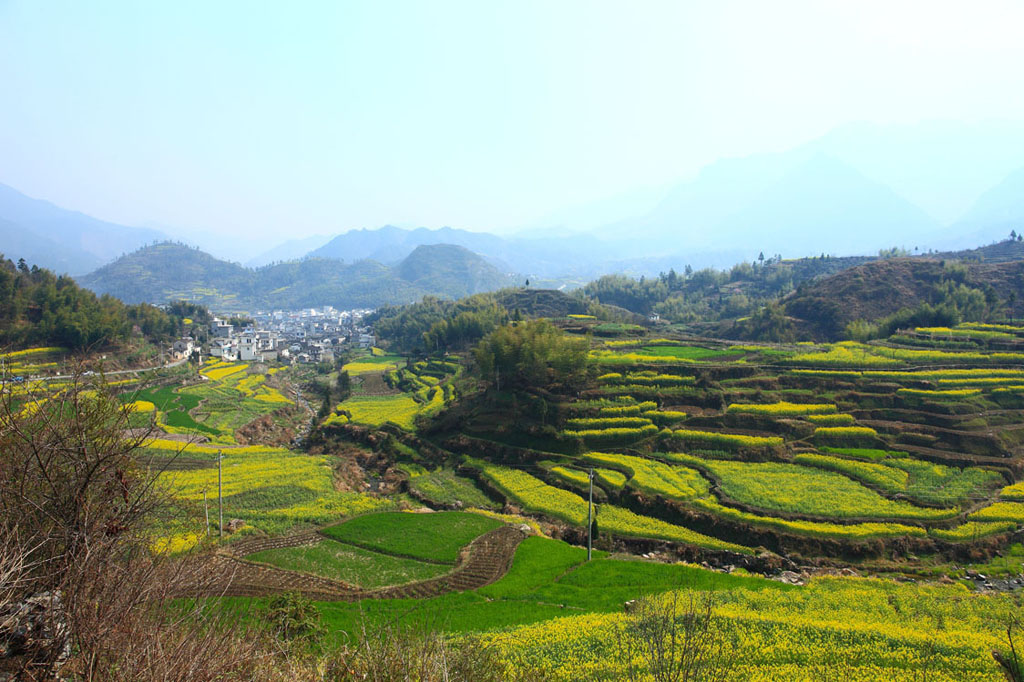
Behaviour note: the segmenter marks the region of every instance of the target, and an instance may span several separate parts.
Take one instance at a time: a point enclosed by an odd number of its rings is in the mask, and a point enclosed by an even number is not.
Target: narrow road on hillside
[[[187,358],[158,366],[142,368],[108,371],[103,373],[104,376],[108,376],[135,373],[177,367],[187,362]],[[59,375],[34,377],[30,379],[37,380],[50,380],[69,379],[74,377],[74,374]],[[97,374],[97,372],[88,371],[81,374],[87,376],[91,376]]]

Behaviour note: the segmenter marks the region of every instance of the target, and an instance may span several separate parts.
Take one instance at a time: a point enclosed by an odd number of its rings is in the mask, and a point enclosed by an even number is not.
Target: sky
[[[996,118],[1023,121],[1024,2],[1001,0],[814,0],[622,1],[312,2],[0,0],[0,181],[30,195],[115,222],[274,242],[390,223],[506,232],[537,225],[566,208],[618,196],[641,196],[687,178],[716,158],[788,149],[850,122],[901,124],[936,119],[975,122]]]

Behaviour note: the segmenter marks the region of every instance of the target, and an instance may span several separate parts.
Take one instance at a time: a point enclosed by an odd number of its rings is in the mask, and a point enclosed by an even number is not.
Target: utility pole
[[[223,539],[223,515],[222,492],[222,451],[218,449],[218,496],[219,518],[219,538]]]
[[[593,483],[594,473],[593,468],[589,468],[589,486],[588,509],[588,524],[587,547],[587,561],[591,561],[592,549],[592,533],[593,525],[592,516],[593,506],[592,502],[593,496]]]
[[[206,523],[206,535],[208,539],[210,535],[209,520],[209,514],[207,496],[207,492],[205,487],[203,492],[204,496],[204,508]]]

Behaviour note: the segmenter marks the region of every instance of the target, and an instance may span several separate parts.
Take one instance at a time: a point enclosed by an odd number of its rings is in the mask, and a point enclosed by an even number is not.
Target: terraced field
[[[914,538],[921,553],[945,551],[941,543],[963,544],[1017,530],[1020,483],[1024,468],[1024,400],[1006,387],[1024,383],[1024,354],[981,346],[963,350],[905,348],[897,344],[844,342],[824,345],[707,347],[703,353],[691,342],[640,338],[597,342],[592,355],[600,370],[594,387],[560,405],[558,442],[582,441],[575,448],[541,440],[531,447],[548,458],[539,471],[498,466],[479,459],[483,442],[466,462],[479,469],[486,485],[515,505],[553,521],[585,527],[588,466],[610,472],[594,476],[600,492],[597,519],[602,532],[626,538],[644,536],[709,547],[722,543],[746,548],[767,542],[774,548],[807,547],[806,538],[855,543],[880,539]],[[1006,339],[1000,334],[960,334],[983,343]],[[539,455],[523,451],[523,461],[533,461]],[[810,551],[836,551],[819,544]],[[869,551],[885,554],[884,544]]]
[[[453,379],[461,374],[461,366],[455,362],[436,360],[407,363],[401,358],[384,354],[368,354],[346,364],[343,369],[356,377],[350,398],[335,406],[333,413],[326,418],[325,424],[354,423],[377,427],[389,422],[407,430],[414,430],[416,417],[434,415],[455,397]]]
[[[225,551],[207,560],[200,573],[205,579],[180,586],[182,595],[258,596],[291,591],[326,601],[359,601],[367,599],[419,599],[480,588],[503,577],[524,534],[517,529],[476,514],[451,512],[435,514],[368,514],[325,529],[321,533],[309,532],[273,538],[261,537],[234,543]]]
[[[398,361],[379,355],[354,361],[352,375],[379,382],[377,394],[357,390],[325,420],[342,453],[311,456],[283,449],[229,448],[228,438],[187,447],[185,454],[201,464],[225,452],[225,503],[251,528],[209,561],[210,572],[236,576],[219,593],[249,599],[289,589],[314,597],[331,631],[353,632],[358,623],[410,622],[411,613],[439,618],[448,632],[491,632],[484,637],[506,664],[522,656],[545,663],[552,679],[590,679],[624,673],[609,646],[624,618],[622,603],[647,593],[683,588],[715,594],[713,621],[737,646],[731,679],[998,679],[990,651],[1000,646],[1001,623],[1020,608],[1012,596],[975,595],[962,585],[914,586],[854,578],[816,578],[802,588],[742,575],[743,569],[777,571],[791,560],[954,577],[966,561],[994,561],[997,550],[1015,559],[1012,536],[1024,527],[1024,388],[1024,352],[993,347],[1015,331],[977,329],[954,336],[971,342],[971,348],[922,347],[898,342],[743,346],[647,338],[630,329],[635,338],[594,342],[595,379],[579,391],[487,395],[463,405],[459,392],[473,389],[449,360]],[[337,492],[334,467],[348,462],[355,439],[382,462],[378,471],[403,478],[394,496]],[[175,494],[194,511],[216,480],[216,469],[203,466],[175,473]],[[732,566],[733,575],[668,563],[625,561],[609,551]],[[581,544],[585,537],[591,511],[597,558],[585,564],[585,551],[553,539],[524,536],[522,526]],[[236,393],[260,392],[262,384],[240,369],[220,376]],[[180,409],[183,392],[169,402],[157,393],[137,397],[160,414]],[[394,504],[440,509],[490,507],[488,512],[394,513]],[[447,407],[444,419],[428,425],[417,417]],[[926,341],[948,332],[925,329],[913,333]],[[594,506],[587,504],[593,469]],[[231,422],[211,426],[229,433]]]

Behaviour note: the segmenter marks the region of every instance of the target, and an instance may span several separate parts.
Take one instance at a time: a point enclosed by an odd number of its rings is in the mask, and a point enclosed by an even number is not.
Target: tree
[[[351,381],[349,373],[344,370],[339,370],[335,385],[335,398],[337,402],[342,402],[350,396],[351,392]]]
[[[567,338],[560,330],[544,320],[536,320],[497,328],[483,339],[474,352],[482,374],[500,390],[504,387],[521,388],[532,386],[544,386],[555,381],[572,386],[585,379],[589,365],[588,346],[586,340]]]
[[[153,524],[171,519],[156,480],[168,464],[148,461],[139,448],[151,436],[147,430],[130,429],[131,408],[123,404],[99,375],[93,382],[77,371],[68,385],[55,395],[35,396],[34,409],[26,410],[5,391],[0,396],[0,571],[0,612],[12,613],[10,606],[34,601],[44,606],[41,636],[26,644],[24,676],[15,671],[14,679],[126,680],[186,679],[195,681],[252,678],[255,640],[215,616],[200,602],[169,611],[165,604],[183,584],[202,588],[202,570],[196,562],[172,562],[153,548]]]
[[[633,681],[653,679],[657,682],[707,682],[731,679],[729,670],[735,663],[732,653],[736,643],[718,628],[714,616],[714,593],[686,591],[643,597],[627,604],[627,617],[616,627],[614,654],[623,668],[624,678]]]

